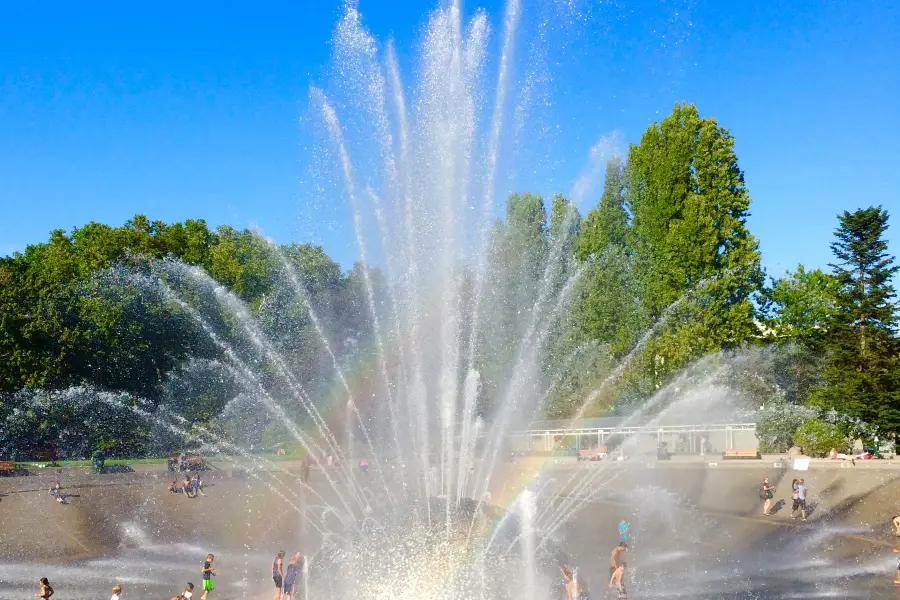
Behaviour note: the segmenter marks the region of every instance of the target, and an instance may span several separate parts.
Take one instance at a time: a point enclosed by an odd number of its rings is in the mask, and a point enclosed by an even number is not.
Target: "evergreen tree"
[[[841,214],[831,247],[836,260],[831,266],[838,284],[835,306],[828,326],[827,345],[829,359],[824,375],[825,385],[814,397],[815,402],[826,408],[848,413],[880,427],[885,432],[900,433],[900,382],[898,376],[897,308],[894,302],[896,294],[890,280],[900,267],[894,264],[894,257],[888,253],[884,234],[888,227],[888,213],[879,206]]]

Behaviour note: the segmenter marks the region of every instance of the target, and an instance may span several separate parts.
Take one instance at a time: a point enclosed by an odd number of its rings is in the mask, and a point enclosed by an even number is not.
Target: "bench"
[[[0,461],[0,472],[10,473],[17,471],[16,461]]]
[[[204,469],[204,462],[202,457],[198,456],[186,456],[181,464],[182,467],[182,471],[199,471]],[[167,464],[168,470],[173,472],[178,471],[178,456],[173,456],[168,459]]]
[[[595,448],[578,450],[577,461],[593,461],[608,458],[608,447],[604,445]]]
[[[733,448],[731,449],[727,449],[723,452],[722,457],[724,459],[761,459],[761,455],[757,449],[741,449]]]
[[[51,449],[35,449],[32,454],[35,460],[41,462],[53,462],[56,458],[56,454],[55,450]]]

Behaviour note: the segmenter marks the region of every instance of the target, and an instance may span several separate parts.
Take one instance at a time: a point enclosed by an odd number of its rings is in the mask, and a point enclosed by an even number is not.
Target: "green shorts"
[[[206,591],[211,591],[214,589],[213,580],[211,579],[204,579],[203,582],[203,590]]]

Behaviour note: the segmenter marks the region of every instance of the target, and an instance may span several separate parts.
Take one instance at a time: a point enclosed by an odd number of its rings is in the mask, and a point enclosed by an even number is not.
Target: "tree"
[[[836,239],[831,246],[836,262],[831,265],[838,288],[827,334],[826,347],[830,355],[824,376],[825,384],[815,395],[815,401],[825,408],[833,408],[878,426],[885,432],[900,433],[900,371],[898,367],[897,308],[893,302],[897,295],[890,281],[900,267],[894,265],[894,257],[888,253],[884,234],[888,227],[889,214],[879,206],[844,213],[839,216],[839,225],[835,232]]]
[[[846,452],[849,446],[848,439],[841,431],[837,425],[815,418],[811,418],[804,421],[793,434],[794,443],[801,448],[805,455],[816,457],[825,457],[833,448],[842,453]]]
[[[623,166],[619,157],[614,157],[607,163],[603,194],[597,207],[589,212],[583,225],[576,252],[579,259],[587,260],[592,256],[599,256],[611,245],[622,249],[629,248],[630,236],[628,218],[625,207]]]
[[[734,150],[734,137],[711,118],[700,118],[694,105],[676,105],[671,115],[647,128],[639,144],[630,146],[627,163],[625,197],[634,239],[635,271],[638,276],[642,309],[652,323],[659,323],[660,333],[647,350],[651,354],[642,362],[657,382],[694,357],[722,348],[734,347],[758,335],[754,300],[762,290],[763,280],[758,243],[745,226],[751,201]]]
[[[795,340],[800,342],[816,344],[822,340],[826,333],[831,312],[834,308],[839,285],[836,278],[817,269],[807,271],[803,265],[798,265],[796,272],[788,271],[783,277],[774,282],[772,289],[768,293],[768,298],[771,302],[773,313],[767,323],[778,338]]]

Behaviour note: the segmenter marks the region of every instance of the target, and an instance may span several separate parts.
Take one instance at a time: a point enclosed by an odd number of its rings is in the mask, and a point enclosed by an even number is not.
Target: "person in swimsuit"
[[[562,574],[567,600],[588,600],[587,590],[586,587],[573,570],[568,565],[560,564],[559,568]]]
[[[213,580],[212,578],[215,574],[215,570],[212,566],[214,555],[210,553],[207,556],[202,568],[203,588],[203,593],[201,596],[201,600],[206,600],[209,594],[214,588]]]
[[[285,550],[280,550],[277,554],[273,562],[272,569],[272,575],[275,586],[275,591],[274,600],[280,600],[282,593],[282,586],[284,577],[283,564],[283,559],[285,555]]]
[[[611,576],[609,582],[608,587],[611,588],[615,586],[617,593],[617,597],[621,599],[626,599],[627,595],[623,579],[626,565],[623,561],[616,569]]]
[[[54,594],[54,591],[46,577],[40,579],[40,593],[33,597],[40,598],[47,600]]]
[[[620,542],[612,551],[610,557],[610,568],[609,573],[611,578],[615,572],[623,563],[621,559],[621,556],[623,552],[627,551],[628,546],[626,542]]]
[[[282,587],[282,600],[290,600],[293,593],[293,587],[299,571],[297,563],[297,555],[292,556],[286,569],[284,575]]]

